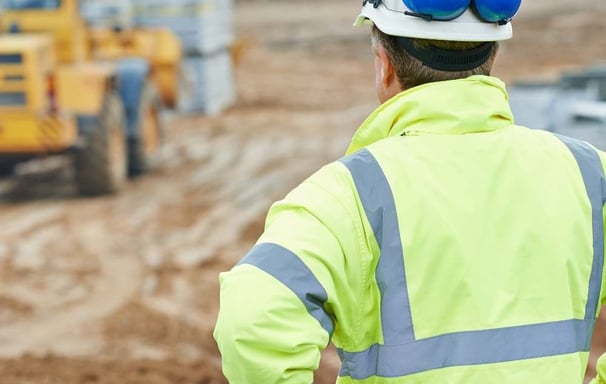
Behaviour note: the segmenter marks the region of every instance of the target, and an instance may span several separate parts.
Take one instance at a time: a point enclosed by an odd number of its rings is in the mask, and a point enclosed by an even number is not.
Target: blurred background
[[[354,131],[377,105],[368,28],[351,28],[360,6],[360,1],[221,0],[0,0],[0,169],[0,297],[0,381],[11,384],[38,383],[225,383],[212,333],[218,308],[218,273],[230,268],[249,250],[261,232],[268,207],[321,166],[342,156]],[[495,74],[508,82],[518,123],[590,139],[597,146],[606,150],[606,72],[600,64],[606,59],[606,0],[527,0],[514,23],[514,40],[503,43]],[[339,364],[332,350],[325,352],[315,383],[333,384]],[[606,347],[606,328],[601,321],[594,339],[592,362]]]

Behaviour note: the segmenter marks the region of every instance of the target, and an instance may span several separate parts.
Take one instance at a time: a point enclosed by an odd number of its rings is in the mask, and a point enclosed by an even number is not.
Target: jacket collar
[[[474,76],[464,79],[431,83],[412,88],[397,95],[383,104],[369,116],[355,134],[347,153],[349,155],[375,142],[391,136],[434,134],[451,134],[458,135],[494,131],[514,123],[513,116],[508,101],[508,95],[504,83],[495,77],[481,76]]]

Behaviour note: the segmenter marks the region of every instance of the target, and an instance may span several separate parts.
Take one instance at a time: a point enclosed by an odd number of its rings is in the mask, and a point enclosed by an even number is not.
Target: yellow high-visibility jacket
[[[592,384],[606,384],[606,353],[599,358],[599,359],[597,363],[596,370],[596,377],[589,383]]]
[[[264,234],[248,255],[230,271],[221,275],[221,305],[215,336],[222,354],[224,372],[231,384],[312,383],[323,350],[332,340],[343,362],[338,383],[473,384],[581,384],[584,375],[593,328],[604,294],[604,155],[584,142],[514,125],[504,84],[494,77],[476,76],[465,79],[424,85],[402,92],[376,110],[357,132],[345,158],[325,166],[270,209]]]

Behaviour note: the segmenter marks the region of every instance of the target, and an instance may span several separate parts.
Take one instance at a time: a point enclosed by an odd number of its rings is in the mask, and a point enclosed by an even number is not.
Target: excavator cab
[[[85,60],[87,55],[86,51],[87,47],[86,25],[79,14],[78,2],[72,0],[4,0],[3,9],[0,15],[0,29],[3,33],[24,34],[29,34],[33,33],[51,35],[54,40],[55,56],[60,63],[67,63]]]

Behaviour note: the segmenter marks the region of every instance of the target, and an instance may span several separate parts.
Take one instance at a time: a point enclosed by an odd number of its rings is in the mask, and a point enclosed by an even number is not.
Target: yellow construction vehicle
[[[174,106],[176,101],[178,72],[181,58],[181,48],[177,37],[167,30],[159,30],[111,28],[90,28],[80,17],[77,0],[2,0],[0,19],[0,173],[9,174],[17,163],[44,155],[70,152],[74,154],[75,177],[80,193],[90,195],[113,193],[120,189],[129,175],[135,175],[145,172],[159,149],[162,133],[160,110],[165,106]]]

